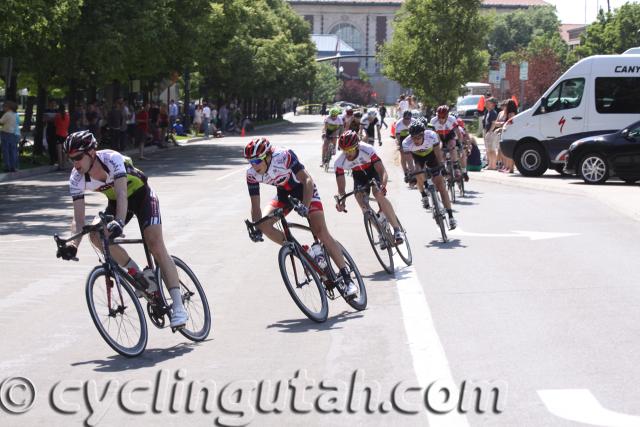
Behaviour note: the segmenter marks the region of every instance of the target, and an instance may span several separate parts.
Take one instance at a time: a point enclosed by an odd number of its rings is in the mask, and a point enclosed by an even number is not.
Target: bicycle
[[[327,138],[326,135],[323,135],[323,140],[327,140],[327,150],[324,156],[322,163],[325,172],[329,171],[330,164],[332,156],[335,154],[335,148],[336,144],[333,142],[336,138]]]
[[[445,152],[445,166],[448,175],[446,180],[447,184],[447,188],[449,192],[452,203],[456,203],[456,184],[458,188],[461,197],[464,197],[465,192],[464,187],[464,181],[461,172],[457,178],[455,174],[456,170],[460,171],[460,164],[459,160],[454,162],[451,159],[451,150],[447,149]],[[456,147],[454,149],[458,150],[459,159],[462,154],[462,152],[456,143]],[[458,165],[458,168],[454,167]]]
[[[411,173],[410,176],[416,176],[420,174],[425,174],[425,180],[424,185],[428,195],[432,202],[431,209],[433,218],[440,229],[442,238],[444,243],[448,243],[448,237],[446,231],[448,227],[448,218],[439,194],[432,180],[433,174],[436,171],[441,170],[440,166],[433,168],[425,167],[423,170]]]
[[[179,145],[176,138],[176,134],[175,129],[171,126],[169,126],[166,133],[164,140],[165,144],[172,144],[177,147]]]
[[[128,357],[138,356],[145,350],[148,339],[148,332],[142,305],[137,295],[136,290],[147,302],[147,313],[152,324],[160,329],[166,328],[165,317],[170,320],[171,298],[164,289],[161,269],[156,266],[144,239],[127,239],[123,238],[111,239],[105,233],[106,224],[113,220],[113,216],[99,212],[100,222],[92,225],[85,225],[80,232],[66,239],[61,238],[55,233],[54,239],[59,249],[67,243],[91,232],[98,232],[101,240],[102,254],[98,253],[100,264],[89,273],[86,284],[85,291],[88,308],[93,321],[100,334],[110,347],[121,355]],[[182,328],[172,328],[172,333],[177,331],[190,340],[198,342],[206,339],[211,329],[211,316],[207,299],[202,286],[193,272],[186,263],[177,257],[171,256],[178,270],[183,304],[189,315],[189,322]],[[110,244],[142,244],[146,255],[147,268],[154,272],[155,290],[151,290],[132,276],[111,257],[109,248]]]
[[[393,274],[394,270],[394,261],[393,255],[394,248],[407,267],[412,264],[412,254],[409,242],[405,230],[399,220],[398,221],[403,237],[403,242],[399,244],[396,243],[393,231],[388,220],[381,211],[377,212],[370,206],[369,190],[372,186],[380,190],[380,186],[375,179],[371,179],[367,185],[354,188],[354,190],[342,196],[334,196],[336,203],[341,204],[350,196],[360,193],[364,196],[362,199],[365,206],[364,215],[364,223],[366,232],[371,246],[379,262],[387,273]],[[383,260],[384,256],[385,251],[389,259],[388,263]],[[406,254],[401,250],[401,246],[406,247]]]
[[[344,247],[336,241],[341,250],[351,277],[358,287],[358,294],[349,298],[344,294],[342,277],[339,273],[337,267],[324,246],[313,233],[310,227],[299,224],[289,223],[282,208],[278,208],[263,218],[255,222],[244,220],[251,240],[255,242],[263,241],[262,235],[257,228],[261,224],[272,219],[277,218],[280,230],[284,233],[285,241],[278,254],[279,267],[283,281],[291,297],[300,310],[310,319],[319,323],[325,322],[328,317],[328,299],[334,300],[342,296],[350,306],[359,311],[365,310],[367,303],[367,293],[362,277],[353,259]],[[322,259],[316,259],[308,253],[307,249],[293,236],[292,229],[301,231],[305,233],[310,233],[313,240],[312,246],[319,245],[325,265],[321,265]],[[291,197],[290,200],[295,207],[301,205],[300,201]]]

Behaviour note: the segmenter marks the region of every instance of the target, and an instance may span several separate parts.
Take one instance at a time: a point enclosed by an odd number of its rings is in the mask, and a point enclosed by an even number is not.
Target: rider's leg
[[[271,219],[273,220],[266,221],[259,225],[258,228],[267,237],[274,242],[280,245],[284,244],[285,238],[284,233],[274,227],[274,224],[279,220],[276,218]],[[279,207],[272,205],[267,205],[263,210],[263,217],[268,215]]]
[[[322,151],[322,155],[321,159],[323,164],[324,164],[324,160],[326,159],[328,147],[328,139],[326,138],[323,139]]]
[[[374,196],[380,208],[387,218],[394,229],[394,230],[399,228],[399,223],[392,205],[388,199],[384,196],[382,192],[378,190],[374,190]]]
[[[445,182],[442,176],[434,176],[433,179],[434,184],[440,194],[445,208],[449,214],[450,218],[452,216],[452,212],[451,203],[446,186]]]
[[[308,217],[310,226],[315,236],[323,243],[329,254],[340,270],[343,269],[346,265],[343,255],[337,243],[330,234],[327,228],[323,211],[319,210],[309,213]]]
[[[125,267],[130,260],[128,253],[119,245],[113,244],[109,246],[109,250],[112,258],[121,266]],[[89,235],[91,243],[94,247],[102,252],[102,242],[100,236],[98,232],[91,232]],[[97,215],[92,222],[92,225],[97,225],[101,220]],[[105,231],[106,233],[106,226]]]

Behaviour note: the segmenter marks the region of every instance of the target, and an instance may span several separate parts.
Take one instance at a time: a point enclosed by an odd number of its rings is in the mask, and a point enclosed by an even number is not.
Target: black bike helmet
[[[69,135],[64,142],[63,147],[64,151],[70,156],[74,156],[74,154],[87,151],[91,149],[95,149],[97,146],[97,141],[92,133],[87,130],[75,132]]]
[[[413,136],[421,134],[425,132],[425,127],[422,121],[416,120],[412,120],[412,121],[409,127],[409,133],[412,137]]]
[[[412,114],[411,110],[405,110],[403,113],[403,119],[409,118],[410,119],[412,118]]]

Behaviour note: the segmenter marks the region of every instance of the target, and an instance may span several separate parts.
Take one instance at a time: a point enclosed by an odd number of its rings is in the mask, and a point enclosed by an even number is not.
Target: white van
[[[491,85],[487,83],[472,82],[468,82],[463,86],[463,91],[465,95],[484,95],[488,92],[491,92]]]
[[[615,132],[640,119],[640,55],[633,54],[605,55],[588,57],[575,64],[556,81],[532,107],[515,116],[502,133],[500,146],[503,153],[508,157],[514,159],[517,167],[521,174],[527,176],[541,176],[549,167],[561,172],[563,167],[562,153],[568,149],[571,143],[584,137]]]

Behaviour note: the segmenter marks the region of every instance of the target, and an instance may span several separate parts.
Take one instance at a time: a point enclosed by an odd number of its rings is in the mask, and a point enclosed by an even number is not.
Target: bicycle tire
[[[459,182],[459,187],[460,197],[463,198],[465,197],[464,178],[463,177]]]
[[[278,256],[278,262],[282,278],[289,293],[294,302],[298,307],[309,319],[318,323],[324,322],[328,317],[328,302],[325,289],[323,284],[317,273],[306,258],[300,256],[289,246],[283,246],[280,250]],[[303,269],[307,280],[299,285],[298,283],[294,286],[291,282],[287,273],[287,260],[290,260],[292,267],[295,267],[295,260],[298,260],[297,267],[303,268],[292,268],[295,277]],[[309,290],[304,291],[308,296],[315,295],[316,289],[320,298],[319,305],[315,303],[315,308],[308,307],[308,303],[302,301],[296,290],[305,288]],[[310,286],[312,280],[315,285]]]
[[[448,237],[446,232],[445,221],[445,215],[444,208],[441,201],[435,191],[435,189],[431,189],[431,195],[434,203],[433,206],[433,215],[436,222],[440,230],[442,238],[444,243],[448,243]]]
[[[456,181],[455,176],[455,170],[452,162],[449,162],[449,168],[448,166],[449,176],[447,180],[447,185],[449,193],[450,193],[451,203],[455,203],[456,201],[456,192],[455,185]]]
[[[409,267],[412,263],[412,254],[408,237],[406,231],[398,218],[398,222],[401,231],[403,235],[404,240],[400,245],[395,245],[396,251],[405,264]],[[406,248],[406,254],[401,250],[401,246],[402,247]]]
[[[179,258],[172,255],[178,274],[184,307],[190,317],[183,328],[177,330],[188,339],[196,342],[205,340],[210,333],[212,322],[212,316],[206,295],[203,288],[195,274],[186,263]],[[160,267],[158,266],[155,273],[156,281],[164,302],[167,307],[171,307],[172,301],[170,295],[166,292],[161,279],[162,277]],[[196,322],[194,318],[200,319],[200,322]],[[181,276],[180,271],[186,273]]]
[[[125,319],[124,313],[129,307],[128,303],[112,307],[112,304],[117,303],[117,294],[113,295],[110,304],[106,298],[103,302],[106,310],[107,306],[110,313],[105,316],[108,318],[117,318],[119,314],[122,318],[117,327],[118,337],[114,338],[108,330],[111,323],[106,327],[103,324],[96,305],[97,300],[94,294],[94,289],[99,278],[107,275],[105,268],[101,266],[97,266],[90,273],[87,280],[85,291],[88,308],[92,319],[101,336],[113,350],[126,357],[135,357],[141,354],[145,350],[148,339],[148,332],[143,309],[132,287],[132,283],[133,279],[125,273],[119,274],[121,281],[120,289],[128,296],[135,309],[132,311],[135,315],[137,319],[130,318]],[[135,342],[129,345],[120,344],[117,340],[120,336],[121,331],[126,327],[125,321],[135,329],[139,324],[139,337],[133,339]],[[114,285],[112,290],[119,289],[115,283],[115,278],[112,278]],[[129,334],[125,332],[126,338],[130,338]],[[110,311],[115,309],[115,313]],[[113,323],[118,323],[115,319]]]
[[[352,275],[355,275],[355,282],[358,286],[358,293],[357,298],[353,297],[349,298],[345,298],[345,302],[358,311],[366,309],[368,299],[365,285],[360,272],[355,262],[351,256],[341,243],[337,242],[340,248],[346,263],[347,267]]]
[[[386,239],[385,235],[381,229],[379,224],[376,218],[374,218],[371,212],[365,212],[364,217],[364,224],[368,239],[376,257],[383,268],[387,273],[392,274],[394,273],[394,265],[392,247],[391,242],[386,242],[387,248],[383,250],[380,246],[383,241],[376,241],[377,237],[375,233],[384,239]],[[383,260],[384,256],[383,251],[386,252],[389,262],[387,263]]]

